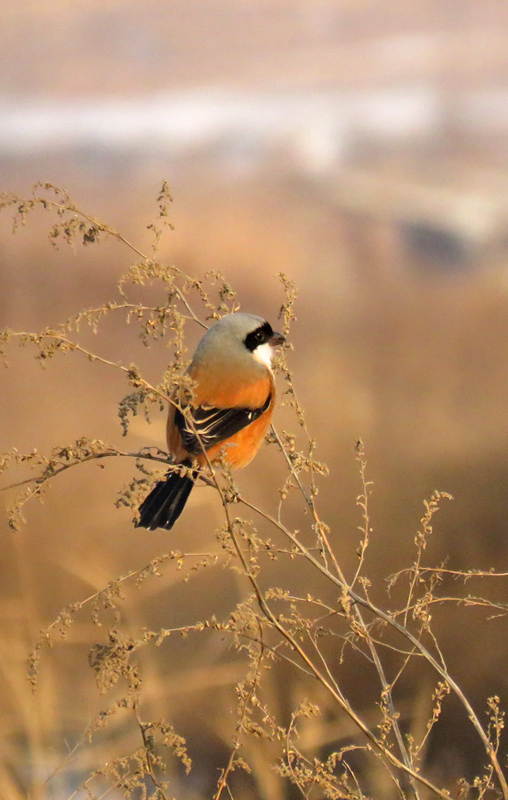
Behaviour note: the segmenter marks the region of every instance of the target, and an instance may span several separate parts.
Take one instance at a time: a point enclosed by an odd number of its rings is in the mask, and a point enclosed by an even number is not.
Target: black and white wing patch
[[[174,420],[182,438],[183,443],[187,451],[192,455],[196,455],[229,438],[256,420],[268,409],[271,399],[270,393],[263,407],[255,409],[247,408],[217,408],[205,405],[190,409],[193,424],[190,423],[179,409],[176,410]]]

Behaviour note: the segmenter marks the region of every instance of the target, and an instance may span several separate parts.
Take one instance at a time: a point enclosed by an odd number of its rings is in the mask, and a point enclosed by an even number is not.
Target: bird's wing
[[[270,392],[263,406],[255,409],[246,407],[220,408],[204,405],[196,407],[190,407],[186,410],[191,415],[192,423],[180,410],[176,408],[174,421],[180,433],[184,446],[190,455],[196,455],[229,438],[259,418],[269,407],[271,400]]]

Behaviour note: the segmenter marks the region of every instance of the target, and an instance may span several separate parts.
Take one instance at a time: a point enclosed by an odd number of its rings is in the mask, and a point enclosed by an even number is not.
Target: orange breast
[[[228,382],[219,382],[199,381],[197,376],[192,376],[197,381],[194,403],[195,407],[205,403],[218,408],[244,407],[253,409],[262,407],[271,393],[271,401],[269,407],[260,417],[231,437],[211,447],[207,452],[208,459],[213,460],[224,447],[226,462],[234,469],[246,466],[254,457],[263,441],[272,417],[275,401],[275,389],[272,375],[267,370],[265,375],[251,383],[234,381],[236,385],[228,385]],[[175,408],[171,406],[168,413],[167,430],[168,449],[177,464],[190,457],[183,444],[178,429],[174,423]],[[202,465],[206,465],[206,457],[202,454],[195,459]]]

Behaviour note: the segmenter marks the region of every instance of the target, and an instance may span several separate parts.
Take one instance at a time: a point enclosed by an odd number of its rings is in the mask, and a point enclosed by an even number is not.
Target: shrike
[[[167,444],[173,463],[183,468],[169,472],[164,481],[159,481],[139,507],[140,517],[136,525],[152,530],[159,528],[171,529],[182,512],[198,474],[196,468],[214,460],[222,451],[227,464],[234,469],[246,466],[256,454],[264,438],[271,419],[275,403],[275,387],[271,364],[273,348],[285,342],[284,336],[273,331],[269,323],[259,317],[245,313],[233,313],[217,321],[200,340],[187,373],[194,382],[194,394],[190,405],[182,406],[176,401],[170,405],[167,424]]]

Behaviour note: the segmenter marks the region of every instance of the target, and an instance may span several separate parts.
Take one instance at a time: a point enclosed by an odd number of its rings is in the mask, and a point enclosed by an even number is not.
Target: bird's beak
[[[273,332],[272,336],[269,340],[269,344],[274,347],[281,345],[286,341],[285,337],[281,334],[277,332]]]

